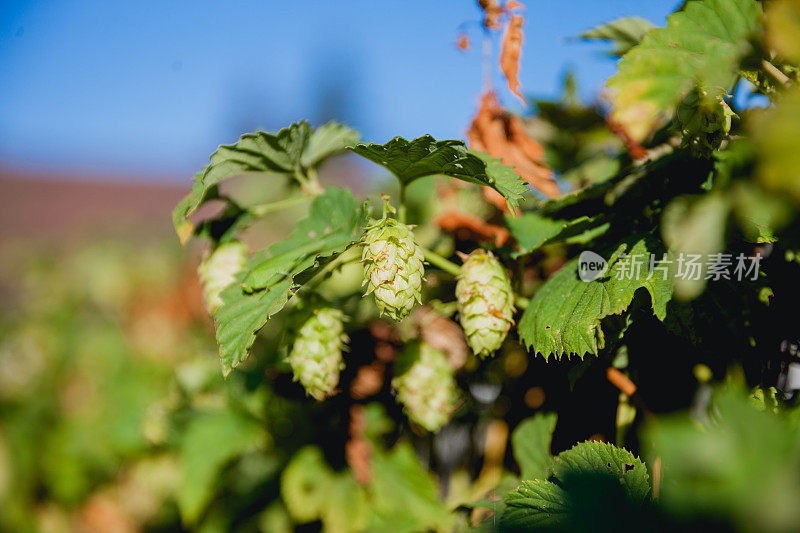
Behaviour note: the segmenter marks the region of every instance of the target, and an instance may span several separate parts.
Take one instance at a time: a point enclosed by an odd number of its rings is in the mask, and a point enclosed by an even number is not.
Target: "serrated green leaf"
[[[386,168],[403,184],[407,185],[419,178],[434,175],[444,175],[474,184],[492,187],[504,197],[512,210],[522,196],[528,189],[512,168],[485,154],[469,150],[463,142],[458,140],[449,140],[437,141],[429,134],[410,141],[397,136],[384,145],[372,143],[368,144],[361,143],[348,148],[357,154]]]
[[[611,55],[619,56],[623,55],[633,47],[640,43],[644,35],[655,26],[652,23],[644,18],[633,16],[617,18],[612,21],[595,27],[581,34],[579,38],[591,40],[604,40],[611,41],[613,48]]]
[[[252,270],[245,279],[244,288],[248,291],[264,289],[281,280],[292,271],[300,272],[311,266],[317,259],[341,252],[350,244],[360,239],[367,221],[367,210],[365,205],[360,207],[349,191],[330,187],[325,193],[315,198],[310,207],[309,216],[301,220],[287,239],[270,246],[269,251],[271,257]]]
[[[344,251],[351,243],[359,240],[367,221],[368,214],[366,204],[359,207],[351,192],[331,187],[323,194],[315,198],[310,207],[308,217],[302,220],[288,239],[274,244],[268,250],[272,257],[259,256],[248,262],[248,269],[237,276],[237,281],[226,288],[221,295],[223,304],[214,315],[217,339],[223,372],[226,376],[247,357],[258,332],[272,316],[280,311],[292,295],[292,290],[299,277],[308,278],[322,266],[323,260]]]
[[[344,150],[345,146],[357,141],[357,134],[347,127],[331,122],[313,131],[307,122],[301,121],[281,130],[276,134],[260,131],[243,135],[234,145],[223,145],[211,156],[209,165],[201,172],[196,174],[191,192],[179,202],[173,212],[173,223],[182,243],[195,231],[187,217],[206,201],[218,197],[218,185],[224,180],[250,172],[268,172],[293,176],[302,169],[316,166],[327,157]]]
[[[519,487],[508,494],[505,498],[506,508],[502,515],[501,523],[504,530],[534,530],[538,528],[556,526],[562,524],[569,509],[567,502],[567,495],[562,488],[552,482],[541,479],[523,481]]]
[[[532,417],[522,421],[512,433],[512,448],[515,459],[520,467],[522,479],[544,478],[552,460],[550,449],[552,436],[558,416],[554,413],[540,413]]]
[[[373,480],[370,487],[374,512],[373,521],[369,530],[387,533],[409,533],[428,530],[449,530],[453,524],[452,517],[445,506],[440,502],[436,485],[426,470],[422,467],[412,447],[407,443],[400,443],[388,452],[375,451],[372,464]]]
[[[550,468],[551,476],[563,483],[570,477],[589,474],[617,478],[627,497],[634,501],[643,502],[650,492],[650,484],[647,469],[643,462],[628,451],[605,442],[587,441],[578,444],[572,448],[559,454],[554,460]]]
[[[312,168],[318,165],[325,159],[330,156],[343,151],[346,147],[355,143],[359,140],[359,136],[356,131],[344,125],[331,121],[315,129],[303,151],[300,162],[303,167],[308,168]]]
[[[719,87],[726,92],[735,80],[742,60],[752,49],[748,39],[759,32],[762,12],[760,4],[755,0],[692,0],[687,3],[684,9],[669,16],[666,27],[653,29],[646,34],[641,43],[630,50],[619,63],[619,71],[607,81],[607,87],[611,90],[614,107],[612,118],[624,127],[630,136],[637,141],[643,141],[653,129],[660,117],[671,114],[671,108],[687,95],[698,81],[708,87]]]
[[[215,482],[221,468],[229,461],[237,456],[264,444],[266,437],[264,430],[258,422],[237,413],[224,411],[199,417],[193,420],[186,430],[181,443],[180,454],[183,472],[177,494],[177,501],[184,523],[191,524],[196,523],[213,494]]]
[[[626,519],[615,516],[618,512],[630,512],[643,504],[650,492],[649,476],[645,464],[626,450],[601,442],[583,442],[560,454],[553,460],[549,478],[523,481],[520,486],[505,497],[506,508],[501,519],[502,529],[518,531],[557,526],[569,531],[583,531],[590,527],[597,527],[604,530],[615,522],[624,523]],[[620,508],[618,495],[626,505]],[[605,516],[597,513],[598,508],[606,512]]]
[[[599,348],[603,346],[603,333],[599,322],[605,317],[622,314],[631,303],[637,290],[644,287],[650,295],[654,312],[661,321],[666,317],[666,306],[672,295],[672,264],[667,275],[657,272],[648,280],[650,255],[654,253],[656,261],[660,261],[665,251],[662,243],[650,236],[634,237],[620,244],[608,260],[608,270],[605,276],[591,281],[582,281],[578,276],[578,257],[569,262],[540,288],[520,320],[518,330],[521,340],[534,353],[543,355],[547,360],[552,354],[557,360],[563,356],[597,354]],[[638,272],[632,267],[633,259],[620,261],[620,255],[624,252],[642,264]]]

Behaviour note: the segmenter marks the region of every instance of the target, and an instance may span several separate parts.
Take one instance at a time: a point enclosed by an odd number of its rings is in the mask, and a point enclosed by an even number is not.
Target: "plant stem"
[[[254,214],[257,216],[262,216],[268,213],[285,209],[298,205],[310,199],[308,196],[302,195],[298,196],[292,197],[286,199],[270,203],[257,205],[249,209]]]
[[[780,83],[786,86],[790,85],[791,81],[789,77],[784,74],[784,73],[768,60],[762,60],[762,65],[767,73]]]
[[[406,209],[406,186],[404,183],[400,183],[399,200],[398,216],[398,220],[402,223],[406,224],[406,218],[407,214]]]
[[[456,276],[460,275],[461,271],[461,267],[438,254],[430,250],[421,247],[425,259],[430,263],[444,271]]]

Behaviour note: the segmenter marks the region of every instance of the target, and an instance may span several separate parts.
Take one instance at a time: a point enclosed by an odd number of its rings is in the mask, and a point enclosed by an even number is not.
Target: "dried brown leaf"
[[[542,145],[528,135],[520,118],[505,111],[500,105],[494,92],[490,91],[481,96],[481,105],[472,122],[467,134],[468,141],[470,148],[488,153],[493,157],[500,158],[504,164],[512,166],[522,179],[547,197],[552,198],[560,194],[552,173],[545,161],[545,151]],[[485,191],[486,199],[499,207],[503,204],[489,192]]]
[[[478,0],[479,6],[484,10],[484,19],[483,24],[485,28],[492,30],[498,30],[500,27],[500,20],[504,12],[503,8],[500,5],[498,0]]]
[[[423,341],[446,354],[448,362],[454,370],[460,369],[466,362],[469,352],[462,329],[452,320],[438,313],[428,306],[423,306],[416,309],[413,315],[414,322]]]
[[[514,9],[524,7],[523,5],[512,0],[508,2],[506,8],[509,14],[509,20],[507,24],[503,38],[500,59],[500,67],[507,80],[510,91],[522,100],[527,106],[527,102],[521,91],[521,85],[518,78],[521,53],[523,41],[523,32],[522,27],[524,23],[524,16],[511,13]]]
[[[448,233],[457,233],[462,234],[465,239],[472,239],[480,241],[492,241],[497,246],[502,246],[510,239],[510,234],[508,230],[501,226],[488,223],[479,217],[465,213],[453,210],[448,210],[441,213],[435,218],[434,223]],[[487,187],[483,189],[485,194],[487,190],[500,196],[500,205],[505,205],[505,199],[495,191]],[[492,203],[498,205],[493,198]]]

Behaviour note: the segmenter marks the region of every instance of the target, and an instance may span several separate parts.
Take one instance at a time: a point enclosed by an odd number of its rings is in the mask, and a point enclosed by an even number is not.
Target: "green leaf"
[[[339,474],[334,477],[325,496],[326,498],[321,513],[321,519],[326,533],[354,533],[363,531],[367,525],[369,516],[365,491],[354,480],[350,472],[346,471]]]
[[[434,529],[439,530],[451,530],[453,523],[451,515],[439,499],[436,484],[420,463],[412,447],[404,442],[397,445],[389,452],[375,451],[372,464],[373,480],[370,486],[374,511],[373,522],[368,530],[389,533],[409,533]]]
[[[300,162],[303,167],[308,168],[312,168],[317,166],[327,158],[342,151],[348,146],[356,143],[359,139],[358,133],[354,130],[341,124],[332,121],[319,127],[314,131],[303,151]]]
[[[291,516],[299,523],[304,523],[319,519],[322,515],[330,489],[334,481],[334,474],[326,462],[320,449],[315,446],[307,446],[297,452],[282,473],[280,489],[282,498]]]
[[[604,338],[600,320],[605,317],[622,314],[631,303],[637,290],[643,287],[650,295],[654,312],[661,321],[666,317],[666,306],[672,295],[672,264],[667,273],[657,272],[648,280],[650,254],[654,254],[656,261],[661,261],[665,250],[661,242],[649,236],[631,237],[619,245],[608,261],[608,270],[604,276],[592,281],[582,281],[578,275],[578,258],[573,259],[541,287],[521,318],[518,329],[521,340],[534,353],[543,355],[547,360],[552,354],[557,360],[563,356],[595,354],[604,346]],[[622,252],[628,254],[628,260],[619,260]],[[632,266],[638,261],[641,265],[638,271]]]
[[[593,519],[603,516],[596,512],[598,507],[613,516],[619,507],[612,493],[617,491],[627,505],[621,509],[629,512],[644,503],[650,492],[649,476],[645,464],[626,450],[607,443],[597,442],[583,442],[560,454],[553,460],[549,478],[524,481],[504,498],[506,508],[500,520],[504,530],[523,530],[559,526],[569,531],[583,531],[590,527],[606,530],[608,515],[592,524]],[[617,530],[612,527],[607,530]]]
[[[676,299],[692,300],[704,291],[706,284],[705,276],[707,271],[708,257],[712,254],[721,252],[725,244],[725,233],[730,207],[729,198],[715,192],[694,198],[686,196],[675,198],[664,211],[662,218],[662,232],[664,241],[675,256],[699,255],[701,259],[700,275],[676,277],[674,286]]]
[[[351,192],[331,187],[323,194],[315,198],[310,207],[308,217],[300,221],[297,227],[286,240],[273,244],[268,251],[271,257],[258,256],[248,263],[248,269],[237,276],[237,281],[226,288],[221,295],[223,303],[214,316],[223,374],[227,376],[233,369],[246,359],[259,331],[273,315],[280,311],[288,301],[297,282],[310,278],[321,266],[325,259],[342,252],[352,243],[360,239],[367,221],[368,214],[366,204],[359,207]]]
[[[515,458],[520,467],[522,479],[544,478],[552,460],[550,449],[552,436],[558,416],[554,413],[540,413],[532,417],[522,421],[512,433],[512,449]]]
[[[634,140],[641,141],[645,139],[663,115],[670,115],[672,108],[699,82],[708,87],[721,87],[726,92],[736,79],[737,72],[743,59],[752,49],[748,39],[759,33],[762,11],[757,0],[693,0],[686,3],[685,8],[669,16],[666,27],[653,29],[646,34],[641,43],[630,50],[619,63],[619,71],[607,81],[607,87],[612,91],[614,108],[612,118],[624,127]]]
[[[655,26],[652,23],[644,18],[633,16],[617,18],[612,21],[595,27],[581,34],[579,38],[591,40],[604,40],[611,41],[613,48],[611,55],[622,56],[632,48],[639,44],[645,34]]]
[[[604,442],[587,441],[578,444],[572,448],[559,454],[554,460],[550,468],[551,476],[563,483],[570,477],[588,474],[606,476],[616,478],[629,499],[639,502],[643,502],[650,492],[649,476],[645,464],[638,458],[626,450]]]
[[[184,524],[195,524],[212,496],[214,491],[219,472],[226,463],[238,456],[263,445],[266,438],[264,430],[258,422],[237,413],[225,411],[198,417],[191,422],[186,430],[181,443],[180,454],[183,472],[177,494],[177,501]]]
[[[665,509],[678,510],[685,516],[699,515],[724,517],[738,525],[741,530],[766,531],[792,531],[800,521],[800,507],[789,502],[800,502],[800,428],[791,424],[784,413],[774,414],[771,409],[763,410],[756,406],[743,387],[730,386],[715,391],[708,418],[701,425],[695,415],[687,413],[662,418],[647,428],[642,442],[651,443],[651,453],[661,456],[664,475],[659,500]]]
[[[211,156],[209,165],[201,172],[195,175],[193,187],[189,195],[182,199],[173,211],[173,223],[182,243],[195,231],[187,217],[206,201],[219,197],[218,185],[224,180],[250,172],[259,172],[285,174],[295,178],[301,170],[317,166],[327,157],[344,150],[346,146],[357,140],[357,134],[347,127],[331,122],[313,131],[306,121],[291,125],[274,134],[261,131],[244,135],[234,145],[223,145]]]
[[[403,184],[407,185],[419,178],[434,175],[444,175],[475,184],[492,187],[506,199],[510,208],[516,207],[518,201],[528,189],[511,167],[502,164],[499,159],[493,158],[485,154],[469,150],[463,142],[458,140],[449,140],[437,141],[429,134],[410,141],[397,136],[384,145],[372,143],[368,144],[361,143],[348,148],[357,154],[386,168]]]
[[[550,218],[538,212],[528,212],[518,217],[506,217],[506,222],[520,249],[514,256],[516,257],[530,253],[549,243],[560,241],[564,241],[568,243],[585,242],[598,236],[606,231],[609,227],[609,223],[604,221],[608,218],[600,215],[594,217],[582,216],[572,219],[558,219]]]
[[[775,107],[754,117],[751,123],[751,129],[758,153],[759,159],[757,170],[757,178],[766,189],[773,192],[787,194],[796,204],[800,199],[800,152],[797,148],[797,140],[800,133],[800,89],[794,86],[776,103]]]
[[[552,527],[562,524],[569,509],[567,502],[567,496],[563,489],[555,483],[541,479],[523,481],[519,487],[509,493],[505,498],[506,507],[501,520],[504,529],[518,530],[525,531],[545,527]]]

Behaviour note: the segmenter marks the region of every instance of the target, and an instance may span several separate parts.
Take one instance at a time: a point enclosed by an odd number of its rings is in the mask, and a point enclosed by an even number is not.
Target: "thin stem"
[[[791,82],[790,78],[784,74],[784,73],[768,60],[762,60],[762,65],[767,73],[780,83],[785,86],[789,86]]]
[[[329,274],[333,272],[337,268],[356,258],[348,255],[349,250],[340,254],[334,259],[327,264],[318,272],[314,275],[294,293],[297,294],[304,289],[309,290],[313,289],[325,280]]]
[[[407,210],[406,209],[406,186],[404,183],[400,183],[399,200],[398,216],[398,220],[402,223],[406,223]]]
[[[302,195],[298,196],[292,197],[286,199],[270,203],[257,205],[249,209],[254,214],[257,216],[262,216],[268,213],[285,209],[298,205],[310,199],[308,196]]]
[[[459,276],[461,273],[461,267],[438,254],[430,250],[421,247],[424,256],[427,261],[444,271],[449,273],[455,276]]]

